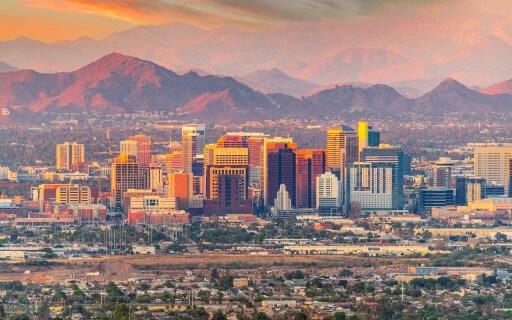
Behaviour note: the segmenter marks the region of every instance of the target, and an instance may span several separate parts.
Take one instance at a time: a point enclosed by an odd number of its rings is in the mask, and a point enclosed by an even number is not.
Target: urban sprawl
[[[118,150],[103,150],[109,157],[95,160],[87,151],[90,145],[64,140],[50,142],[55,149],[55,161],[51,165],[34,161],[32,165],[1,165],[0,174],[0,318],[11,319],[353,319],[507,319],[512,317],[512,145],[501,143],[473,143],[463,146],[465,156],[457,159],[443,156],[434,161],[409,155],[405,148],[381,141],[381,131],[364,119],[351,126],[340,124],[333,127],[313,128],[325,135],[325,145],[305,150],[291,137],[278,137],[262,132],[223,132],[214,143],[208,136],[209,127],[204,124],[172,124],[182,138],[157,145],[148,133],[122,137]]]

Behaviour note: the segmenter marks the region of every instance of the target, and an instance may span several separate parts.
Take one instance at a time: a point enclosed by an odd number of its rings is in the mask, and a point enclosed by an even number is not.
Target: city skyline
[[[0,319],[10,320],[146,320],[451,320],[512,319],[512,74],[512,1],[504,0],[0,0],[0,60]]]

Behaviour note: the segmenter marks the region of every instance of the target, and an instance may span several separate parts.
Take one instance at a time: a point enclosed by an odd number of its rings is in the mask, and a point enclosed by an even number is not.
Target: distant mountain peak
[[[100,64],[117,64],[122,62],[133,61],[140,61],[140,62],[144,61],[144,60],[131,56],[123,54],[119,52],[114,51],[104,56],[89,64],[89,65]]]
[[[465,86],[460,82],[453,77],[449,77],[445,79],[439,84],[442,85],[458,85]]]
[[[458,91],[456,92],[465,91],[472,91],[472,90],[457,80],[451,77],[450,77],[444,80],[436,87],[430,92],[426,94],[430,94],[443,91],[447,92],[448,91]]]
[[[271,69],[256,70],[241,77],[238,79],[249,86],[266,93],[282,93],[294,96],[302,96],[306,94],[317,86],[316,84],[298,78],[294,78],[278,68],[273,68]]]
[[[38,73],[31,70],[25,70],[7,73],[0,73],[0,105],[10,106],[19,105],[33,112],[47,111],[88,110],[98,110],[106,112],[166,111],[173,112],[181,108],[191,116],[203,119],[210,119],[222,109],[227,112],[220,112],[224,121],[258,118],[276,108],[266,96],[230,78],[211,76],[201,77],[194,73],[180,75],[155,63],[117,52],[112,52],[75,71],[49,74]]]

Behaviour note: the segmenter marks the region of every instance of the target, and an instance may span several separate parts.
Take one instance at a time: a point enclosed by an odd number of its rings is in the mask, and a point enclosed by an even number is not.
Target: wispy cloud
[[[313,22],[339,20],[370,15],[375,12],[392,5],[419,5],[448,0],[114,0],[26,0],[27,5],[60,10],[102,15],[139,24],[188,23],[206,27],[235,24],[252,26],[257,25],[280,24],[299,21],[304,22]]]

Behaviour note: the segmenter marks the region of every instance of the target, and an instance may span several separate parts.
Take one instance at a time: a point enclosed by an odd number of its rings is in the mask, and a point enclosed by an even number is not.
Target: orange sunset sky
[[[175,23],[186,23],[205,28],[224,26],[241,26],[247,28],[266,28],[278,25],[306,22],[344,22],[356,19],[365,19],[369,20],[382,18],[393,8],[392,14],[400,15],[401,9],[407,10],[408,17],[397,17],[397,23],[403,24],[403,28],[414,28],[415,21],[430,19],[437,30],[442,33],[443,27],[435,24],[436,16],[453,15],[453,19],[470,28],[478,25],[506,38],[511,24],[506,14],[512,11],[512,1],[508,0],[329,0],[146,0],[1,0],[0,5],[0,40],[8,40],[20,37],[26,37],[49,42],[74,39],[82,37],[102,38],[112,33],[140,25],[149,25]]]

